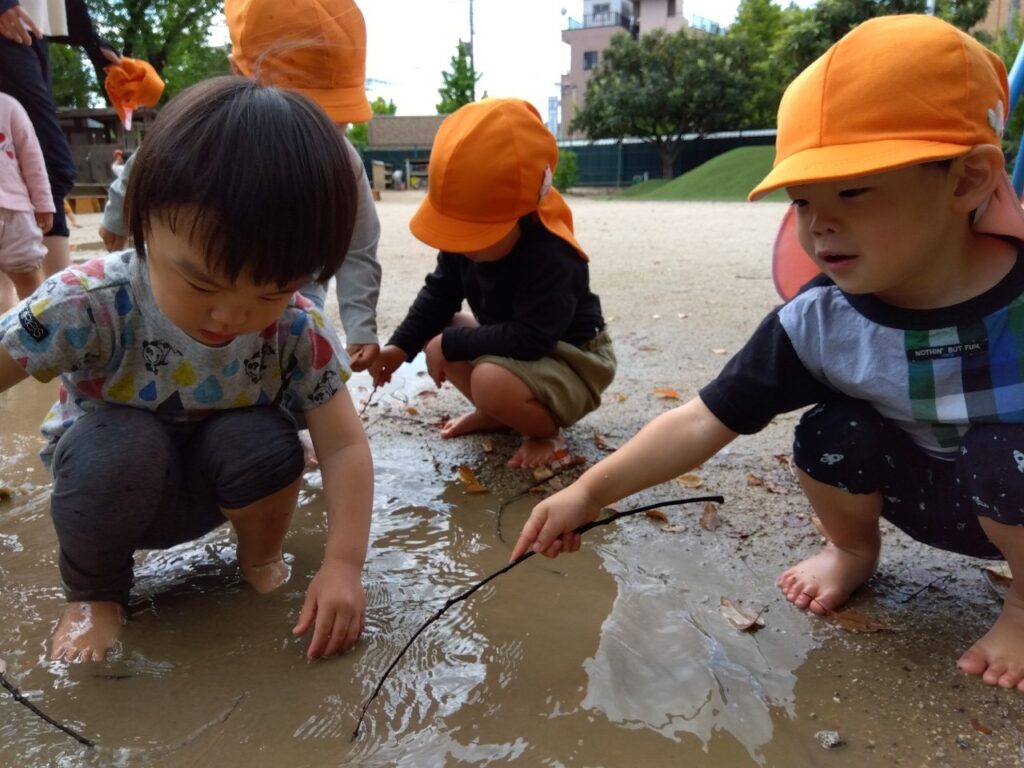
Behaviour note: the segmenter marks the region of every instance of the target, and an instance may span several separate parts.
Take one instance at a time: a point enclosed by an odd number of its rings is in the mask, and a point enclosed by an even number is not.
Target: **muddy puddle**
[[[246,766],[715,766],[1016,765],[1020,759],[1021,705],[1015,694],[991,690],[948,672],[962,633],[949,629],[949,617],[963,606],[954,584],[927,597],[943,620],[912,635],[848,635],[788,608],[775,592],[772,565],[737,553],[735,539],[684,532],[667,535],[649,518],[631,518],[590,534],[579,556],[526,561],[448,612],[414,643],[369,709],[359,739],[351,738],[362,704],[411,633],[451,597],[502,566],[535,497],[528,494],[498,510],[529,478],[500,469],[501,457],[480,452],[478,438],[442,443],[433,437],[433,425],[450,405],[429,393],[429,381],[411,369],[387,391],[375,391],[366,416],[377,472],[374,518],[367,568],[368,626],[354,653],[313,664],[304,660],[306,641],[290,636],[306,584],[318,566],[325,526],[318,475],[308,473],[287,549],[293,565],[292,582],[274,596],[260,597],[239,582],[227,530],[170,551],[140,555],[131,617],[118,652],[105,664],[67,666],[46,660],[47,638],[62,605],[48,505],[48,480],[36,460],[38,424],[56,389],[27,383],[0,396],[0,480],[16,494],[0,507],[0,650],[9,677],[35,705],[97,743],[83,748],[0,691],[0,766]],[[767,627],[756,634],[738,632],[718,611],[721,596],[735,597],[767,618]],[[467,495],[455,468],[472,463],[491,493]],[[815,734],[838,730],[848,744],[826,752]],[[989,619],[984,608],[959,615],[971,633]],[[349,382],[358,406],[372,394],[364,376]],[[896,587],[886,593],[890,612],[907,610]],[[670,512],[672,519],[693,520],[693,513]]]

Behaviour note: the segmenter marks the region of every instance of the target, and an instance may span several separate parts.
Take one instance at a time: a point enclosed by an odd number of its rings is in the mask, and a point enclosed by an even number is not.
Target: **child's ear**
[[[954,192],[953,207],[958,212],[968,213],[976,209],[989,199],[1001,179],[1001,175],[1004,171],[1004,157],[1002,151],[994,145],[976,145],[965,155],[955,159],[953,169],[958,175]]]

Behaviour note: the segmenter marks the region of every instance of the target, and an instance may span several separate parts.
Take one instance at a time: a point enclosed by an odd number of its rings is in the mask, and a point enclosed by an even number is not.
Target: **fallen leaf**
[[[434,398],[438,395],[436,391],[427,389],[428,390],[423,390],[417,393],[416,396],[422,399],[427,399]]]
[[[733,604],[731,600],[724,596],[720,598],[720,612],[737,630],[744,631],[755,632],[766,625],[760,613],[754,614]]]
[[[554,476],[555,472],[548,466],[542,466],[534,469],[532,473],[535,481],[542,482]]]
[[[707,531],[716,531],[722,524],[718,514],[716,505],[712,502],[705,502],[703,512],[699,522],[700,526]]]
[[[761,486],[764,484],[761,478],[749,472],[746,479],[748,486]]]
[[[991,582],[1001,584],[1008,587],[1012,582],[1012,573],[1007,563],[1000,563],[983,567],[982,570],[984,574]]]
[[[624,394],[618,394],[616,398],[618,402],[622,402],[626,401],[628,396]]]
[[[530,493],[538,494],[547,493],[547,489],[542,485],[536,485],[529,488]]]
[[[970,722],[972,727],[978,732],[984,735],[989,736],[993,734],[993,730],[975,718],[971,718]]]
[[[719,355],[723,355],[727,354],[727,349],[723,348],[714,348],[711,350],[714,354]]]
[[[667,524],[669,521],[665,513],[658,509],[654,509],[648,511],[645,513],[646,517],[660,521]]]
[[[482,450],[486,453],[490,453],[494,451],[492,439],[488,438],[484,438],[481,442],[481,446]]]
[[[638,351],[647,352],[652,352],[657,351],[657,348],[649,345],[644,345],[637,347]]]
[[[700,488],[703,484],[703,480],[697,474],[685,474],[678,477],[677,480],[678,484],[684,488],[691,489]]]
[[[890,628],[883,623],[873,618],[861,613],[848,609],[840,612],[834,611],[830,611],[828,615],[843,629],[850,632],[867,633],[873,633],[886,631]]]
[[[601,434],[594,432],[593,439],[595,446],[600,450],[607,452],[612,452],[616,450],[616,447],[607,442]]]
[[[466,487],[466,492],[472,494],[488,492],[488,489],[479,482],[473,470],[465,465],[461,465],[458,470],[460,479]]]
[[[418,415],[418,411],[415,407],[411,406],[410,406],[408,407],[407,407],[406,411],[409,415],[414,416]]]
[[[674,389],[662,388],[655,388],[655,394],[663,398],[668,399],[679,399],[680,397],[678,391]]]

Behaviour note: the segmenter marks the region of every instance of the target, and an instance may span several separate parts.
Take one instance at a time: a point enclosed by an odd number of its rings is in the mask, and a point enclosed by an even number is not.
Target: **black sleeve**
[[[116,53],[114,46],[99,37],[96,32],[91,20],[84,0],[65,0],[65,8],[67,17],[68,31],[68,36],[49,36],[47,40],[69,45],[82,47],[89,57],[95,69],[99,83],[103,84],[105,77],[104,68],[112,64],[102,53],[102,48],[106,48]]]
[[[739,434],[753,434],[764,428],[776,415],[835,397],[835,391],[813,377],[800,361],[790,339],[778,318],[777,310],[765,318],[741,350],[729,360],[719,375],[699,392],[702,401],[725,426]]]
[[[19,4],[18,0],[0,0],[0,14],[4,13]]]
[[[442,348],[445,358],[452,361],[472,360],[482,355],[494,355],[522,360],[537,360],[551,353],[559,340],[564,337],[575,315],[580,296],[588,289],[588,265],[567,247],[556,246],[524,252],[515,264],[520,271],[512,301],[512,316],[504,322],[489,323],[483,322],[477,327],[446,328],[442,336]]]
[[[388,341],[389,345],[397,346],[407,353],[407,360],[412,360],[432,337],[442,331],[451,321],[453,316],[460,310],[464,296],[458,268],[454,260],[459,257],[439,252],[436,269],[427,276],[422,287],[404,319]]]

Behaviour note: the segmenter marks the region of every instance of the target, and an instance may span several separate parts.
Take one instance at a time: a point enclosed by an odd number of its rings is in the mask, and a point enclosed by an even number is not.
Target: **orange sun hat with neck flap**
[[[812,63],[787,88],[779,106],[775,161],[772,170],[749,195],[751,201],[782,187],[866,176],[922,163],[961,157],[982,143],[1001,147],[1009,96],[1006,69],[1001,59],[973,38],[947,22],[925,15],[882,16],[863,22]],[[772,269],[777,290],[787,300],[819,271],[797,240],[795,218],[792,207],[786,214],[775,245]],[[975,213],[973,230],[980,233],[1007,236],[1024,241],[1024,212],[1005,172],[990,200]]]
[[[271,85],[300,92],[315,102],[337,123],[358,123],[370,121],[372,113],[365,91],[366,28],[362,13],[352,0],[226,0],[224,10],[232,45],[232,60],[241,73]]]
[[[444,252],[463,253],[485,249],[499,241],[512,230],[519,218],[534,212],[547,230],[572,246],[585,261],[587,256],[575,238],[571,210],[550,182],[558,159],[558,144],[534,107],[524,100],[512,98],[489,98],[462,107],[447,117],[440,126],[430,153],[428,175],[428,194],[410,221],[411,232],[423,242]]]
[[[133,112],[141,106],[156,106],[163,92],[165,84],[152,65],[145,61],[122,56],[118,64],[111,64],[107,69],[104,85],[107,94],[126,130],[131,130]]]

